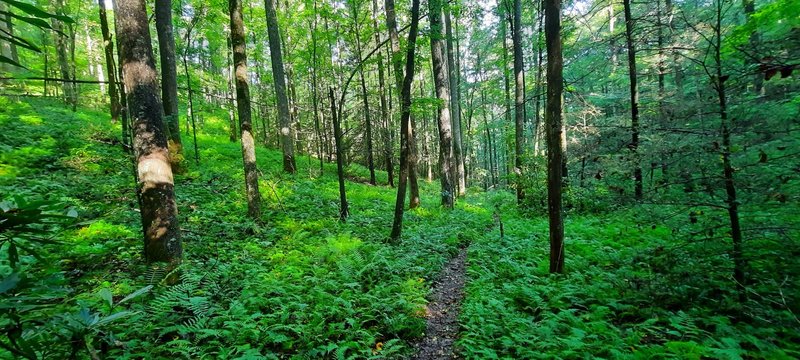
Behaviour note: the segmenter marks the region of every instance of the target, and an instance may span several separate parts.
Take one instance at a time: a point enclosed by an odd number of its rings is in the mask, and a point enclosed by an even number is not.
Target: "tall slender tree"
[[[255,150],[255,139],[252,129],[250,96],[247,69],[246,45],[242,11],[242,0],[229,0],[231,38],[235,73],[236,100],[241,134],[241,141],[244,167],[246,191],[248,203],[248,215],[255,219],[259,218],[261,211],[261,199],[258,184],[258,173]]]
[[[144,254],[147,262],[166,262],[173,266],[180,262],[182,251],[175,198],[172,170],[170,164],[161,106],[158,95],[157,77],[145,4],[145,0],[117,0],[116,28],[124,81],[132,123],[134,153],[136,161],[142,223],[144,234]]]
[[[631,112],[631,140],[629,147],[633,157],[634,165],[633,173],[634,179],[634,193],[637,200],[641,199],[643,195],[643,186],[642,171],[638,154],[640,130],[639,117],[639,97],[637,79],[637,74],[636,51],[633,36],[634,22],[631,12],[631,4],[630,0],[623,0],[624,11],[626,30],[626,38],[629,72],[630,90]]]
[[[437,118],[439,134],[439,161],[441,188],[441,201],[442,205],[449,208],[453,208],[454,196],[453,170],[455,163],[453,159],[452,128],[450,118],[450,98],[446,51],[442,20],[442,5],[441,0],[429,0],[429,17],[431,29],[431,56],[433,67],[433,76],[436,95],[439,101]]]
[[[466,194],[466,187],[465,164],[464,153],[462,141],[461,118],[460,98],[459,79],[460,73],[455,60],[456,56],[456,52],[453,45],[455,41],[452,29],[452,9],[448,2],[444,6],[444,19],[447,50],[447,59],[450,94],[450,106],[453,137],[453,151],[455,164],[454,181],[458,196],[462,196]]]
[[[561,0],[545,0],[545,35],[547,47],[547,94],[545,119],[547,135],[548,201],[550,252],[550,265],[549,269],[551,273],[563,273],[564,259],[564,230],[562,208],[562,130],[563,65],[561,31]]]
[[[294,136],[290,117],[285,74],[281,45],[281,41],[274,0],[265,0],[266,16],[271,62],[278,108],[279,127],[281,148],[283,152],[283,167],[285,172],[292,173],[296,173],[296,163],[294,155],[293,140]]]
[[[103,45],[106,64],[106,72],[108,80],[108,86],[107,88],[110,101],[110,112],[113,122],[117,122],[119,118],[121,107],[119,100],[119,93],[117,92],[116,69],[114,62],[114,44],[111,37],[108,24],[107,13],[104,0],[98,0],[99,10],[99,14],[101,29],[101,33],[103,37]]]
[[[512,28],[512,35],[514,62],[515,102],[514,108],[515,118],[515,151],[514,162],[515,168],[514,175],[517,201],[520,202],[524,199],[524,188],[521,181],[524,140],[525,107],[524,70],[521,27],[522,11],[521,0],[514,0]]]
[[[415,66],[415,56],[419,17],[419,0],[412,0],[411,17],[411,23],[408,36],[405,70],[401,91],[401,115],[400,152],[400,171],[398,183],[393,222],[390,238],[392,241],[396,241],[400,238],[402,231],[406,186],[409,168],[410,166],[408,160],[410,153],[411,126],[410,122],[411,114],[411,86],[413,81]],[[390,13],[387,6],[387,19]],[[386,0],[387,4],[393,0]]]
[[[171,0],[155,0],[155,19],[158,38],[161,72],[161,87],[163,108],[167,127],[171,151],[178,154],[182,152],[182,146],[178,114],[177,71],[175,41],[173,32],[172,15],[172,4]],[[178,165],[178,156],[172,156],[171,161],[175,169]]]

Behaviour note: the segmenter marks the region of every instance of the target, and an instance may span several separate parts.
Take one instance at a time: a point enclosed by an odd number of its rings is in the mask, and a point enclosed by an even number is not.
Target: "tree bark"
[[[561,134],[562,126],[563,63],[561,33],[561,0],[545,0],[545,33],[547,48],[547,83],[546,122],[548,154],[548,203],[550,251],[550,273],[563,273],[564,257],[564,230],[562,208],[562,138]]]
[[[376,185],[375,169],[374,165],[372,133],[372,124],[369,105],[369,100],[364,73],[364,62],[360,37],[360,26],[358,18],[358,12],[357,3],[353,1],[352,6],[354,29],[355,33],[356,51],[358,58],[358,60],[362,65],[358,68],[362,93],[362,98],[364,105],[364,116],[366,132],[365,136],[367,145],[366,159],[370,175],[369,183],[372,185]]]
[[[439,98],[437,122],[439,131],[440,155],[439,161],[441,188],[441,205],[452,209],[454,202],[453,168],[455,164],[453,160],[452,128],[450,118],[450,98],[447,62],[442,20],[442,7],[441,0],[429,0],[429,17],[431,29],[431,56],[433,67],[433,76],[437,98]]]
[[[133,145],[137,165],[138,189],[141,195],[141,215],[144,234],[144,255],[148,262],[168,262],[172,268],[180,262],[182,253],[172,173],[158,94],[157,79],[150,34],[144,0],[118,0],[116,13],[119,44],[126,91],[132,119],[134,136]]]
[[[55,32],[55,45],[59,67],[62,79],[74,79],[70,68],[69,59],[69,51],[66,36],[64,35],[64,25],[59,19],[52,19],[52,27]],[[77,103],[76,93],[76,84],[69,82],[62,82],[63,95],[64,95],[66,104],[73,106]],[[55,6],[56,13],[63,16],[65,12],[64,10],[65,6],[63,0],[56,0]]]
[[[172,18],[172,7],[171,0],[155,0],[155,16],[158,39],[161,71],[161,86],[162,98],[165,120],[167,127],[171,151],[176,154],[182,153],[182,145],[180,133],[178,106],[177,79],[177,72],[175,42],[173,31]],[[181,158],[172,156],[171,161],[174,170],[179,165],[177,160]]]
[[[273,0],[265,0],[266,14],[270,52],[276,96],[277,99],[281,146],[283,151],[283,165],[284,171],[292,174],[296,172],[296,164],[294,156],[293,139],[293,130],[291,125],[285,75],[277,17]]]
[[[240,124],[242,150],[244,167],[245,181],[248,204],[248,215],[254,219],[259,219],[261,212],[261,198],[258,185],[258,173],[255,150],[255,138],[252,131],[250,97],[247,69],[246,45],[242,11],[242,0],[229,0],[231,38],[235,71],[235,82],[237,101],[237,110]]]
[[[451,9],[450,4],[444,4],[444,19],[446,39],[447,55],[447,64],[449,72],[450,102],[451,117],[453,136],[453,152],[455,164],[454,181],[458,196],[464,196],[466,192],[465,161],[462,141],[461,120],[460,97],[459,80],[460,72],[456,65],[455,56],[456,56],[453,45],[454,41],[452,28]]]
[[[515,167],[514,174],[517,202],[520,203],[524,200],[524,188],[521,181],[522,175],[522,163],[524,140],[525,105],[524,98],[524,72],[521,31],[521,23],[522,11],[521,0],[514,0],[513,19],[513,29],[512,33],[514,61],[515,101],[514,112],[515,110],[515,152],[514,163]]]
[[[227,94],[225,104],[228,110],[229,120],[229,142],[236,142],[238,139],[237,133],[236,118],[233,111],[236,106],[236,102],[234,96],[237,96],[234,83],[235,73],[235,66],[232,62],[232,58],[234,50],[231,36],[226,39],[228,53],[226,54],[227,66]]]
[[[631,13],[631,7],[630,0],[623,0],[626,29],[626,40],[628,52],[628,57],[630,89],[631,113],[631,141],[629,148],[631,151],[634,163],[633,178],[634,176],[634,192],[636,200],[641,200],[643,195],[643,190],[642,171],[640,163],[638,151],[639,143],[639,99],[637,79],[637,73],[636,52],[633,37],[633,19]]]
[[[410,124],[411,112],[411,87],[414,75],[415,46],[417,37],[419,17],[419,0],[412,0],[411,17],[411,24],[408,36],[405,72],[401,89],[401,124],[400,143],[401,147],[400,156],[400,172],[398,181],[397,194],[392,228],[390,236],[391,241],[398,241],[401,235],[402,231],[406,186],[409,166],[408,161],[410,150],[411,128]],[[392,3],[392,17],[394,19],[393,0],[386,0],[387,5],[387,20],[389,17],[389,4]]]

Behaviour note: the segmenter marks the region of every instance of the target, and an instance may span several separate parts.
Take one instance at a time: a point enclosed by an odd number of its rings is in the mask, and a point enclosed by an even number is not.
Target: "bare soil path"
[[[456,257],[452,258],[443,268],[434,286],[430,301],[426,308],[427,326],[425,337],[416,345],[417,351],[413,359],[423,360],[440,359],[455,359],[459,358],[454,351],[454,344],[458,334],[458,317],[460,308],[464,295],[464,288],[466,277],[465,272],[466,268],[467,248],[462,248]]]

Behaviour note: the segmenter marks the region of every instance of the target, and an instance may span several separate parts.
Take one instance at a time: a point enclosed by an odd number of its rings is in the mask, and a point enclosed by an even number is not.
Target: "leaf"
[[[153,285],[149,285],[147,286],[142,288],[132,293],[124,298],[117,303],[120,304],[133,299],[144,294],[149,292],[153,287]]]
[[[102,299],[106,301],[109,306],[113,305],[113,295],[111,291],[107,288],[103,288],[98,292],[98,296]]]
[[[101,326],[109,323],[121,318],[129,316],[135,314],[135,312],[127,311],[121,311],[100,319],[96,322],[95,326]]]
[[[16,62],[9,58],[2,55],[0,55],[0,63],[3,63],[12,65],[20,68],[27,69],[27,68],[17,62]]]
[[[76,22],[69,17],[66,16],[49,13],[33,5],[14,0],[0,0],[8,4],[17,8],[30,15],[41,18],[54,18],[62,21],[68,23],[73,24]]]
[[[9,290],[14,289],[21,280],[19,273],[13,272],[2,280],[0,283],[0,294],[4,293]]]

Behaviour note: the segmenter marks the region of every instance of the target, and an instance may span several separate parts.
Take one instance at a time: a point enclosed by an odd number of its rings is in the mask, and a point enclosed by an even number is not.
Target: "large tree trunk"
[[[453,169],[455,164],[453,160],[452,132],[449,107],[450,103],[448,72],[442,20],[442,7],[441,0],[429,0],[429,17],[431,29],[431,56],[433,67],[433,77],[437,97],[440,101],[438,105],[438,122],[440,149],[440,156],[439,160],[441,188],[441,202],[444,207],[452,208],[454,201]]]
[[[385,0],[385,7],[387,27],[389,34],[392,51],[392,60],[396,84],[396,90],[401,108],[401,120],[402,118],[402,106],[403,102],[402,95],[402,88],[404,84],[403,55],[400,49],[400,45],[397,27],[394,0]],[[409,136],[407,140],[409,148],[408,160],[406,166],[408,167],[406,175],[410,193],[409,196],[409,207],[413,209],[420,205],[420,198],[418,188],[418,182],[416,174],[416,139],[414,135],[415,128],[414,123],[410,122],[408,129]]]
[[[232,41],[230,37],[227,38],[227,46],[228,54],[226,54],[228,76],[227,77],[227,85],[228,87],[226,97],[230,99],[224,102],[228,110],[229,124],[229,142],[236,142],[238,138],[237,133],[236,118],[233,113],[236,102],[234,96],[236,96],[234,83],[235,73],[235,66],[232,62],[231,56],[232,57],[234,51]]]
[[[335,146],[336,148],[337,173],[340,197],[340,220],[344,223],[349,215],[349,205],[347,201],[346,194],[344,172],[344,158],[343,151],[342,132],[337,112],[337,108],[333,88],[329,88],[329,96],[331,104],[332,122],[333,120]]]
[[[108,93],[110,101],[110,113],[114,124],[118,121],[120,113],[120,108],[119,95],[117,91],[116,74],[114,63],[114,44],[111,37],[108,25],[107,14],[104,0],[98,0],[101,31],[103,38],[104,51],[106,63],[106,70],[108,81]]]
[[[515,167],[514,174],[517,202],[520,203],[524,198],[524,188],[521,181],[522,173],[522,163],[524,140],[525,104],[524,99],[524,74],[521,32],[521,16],[522,11],[521,0],[514,0],[512,30],[514,62],[515,98],[515,152],[514,163]]]
[[[408,37],[405,72],[401,90],[401,126],[400,143],[401,147],[400,156],[400,172],[398,181],[397,194],[392,228],[390,238],[393,242],[399,240],[402,230],[404,205],[405,201],[406,184],[409,166],[408,161],[410,150],[411,128],[410,124],[411,112],[411,87],[414,75],[414,70],[415,48],[418,29],[419,15],[419,0],[412,0],[411,17],[411,24]],[[387,0],[387,20],[389,17],[389,3],[392,3],[392,18],[394,18],[393,1]]]
[[[140,196],[141,215],[145,241],[144,248],[145,259],[149,262],[167,262],[172,267],[179,263],[182,253],[172,173],[158,94],[157,78],[150,34],[144,0],[117,0],[117,29],[124,82],[133,126],[133,147],[137,165],[138,189]]]
[[[633,37],[633,19],[631,13],[631,9],[630,0],[623,0],[626,29],[626,40],[628,52],[628,58],[630,89],[631,113],[631,140],[629,148],[632,154],[634,165],[633,175],[634,177],[634,192],[636,200],[641,200],[643,195],[643,190],[642,171],[640,163],[638,151],[639,143],[639,112],[637,75],[636,52]]]
[[[178,111],[177,72],[175,42],[173,33],[171,0],[155,0],[155,19],[158,38],[161,72],[161,86],[162,98],[165,120],[167,126],[171,151],[175,154],[180,154],[182,151],[182,144],[180,134]],[[177,168],[180,157],[174,156],[171,160],[173,168]]]
[[[261,199],[258,184],[258,173],[255,150],[255,138],[252,131],[250,97],[247,71],[246,46],[241,0],[229,0],[231,38],[235,71],[235,82],[237,101],[237,109],[240,125],[242,150],[244,167],[246,191],[248,203],[248,215],[254,219],[259,219],[261,212]]]
[[[447,64],[449,72],[450,100],[450,106],[453,137],[453,150],[455,165],[455,183],[458,196],[462,196],[466,194],[465,162],[462,141],[461,120],[460,97],[459,81],[460,71],[456,66],[453,33],[452,29],[451,8],[448,4],[445,4],[444,18],[447,50]]]
[[[266,14],[270,52],[276,96],[277,100],[280,132],[280,140],[283,153],[283,165],[284,171],[292,174],[296,172],[296,164],[294,156],[293,139],[293,130],[291,124],[287,94],[285,75],[277,17],[273,0],[265,0]]]
[[[550,250],[550,273],[563,273],[564,255],[564,230],[562,208],[562,104],[563,82],[563,66],[561,32],[561,0],[545,0],[545,33],[547,48],[547,98],[545,119],[546,123],[548,154],[548,202]]]

